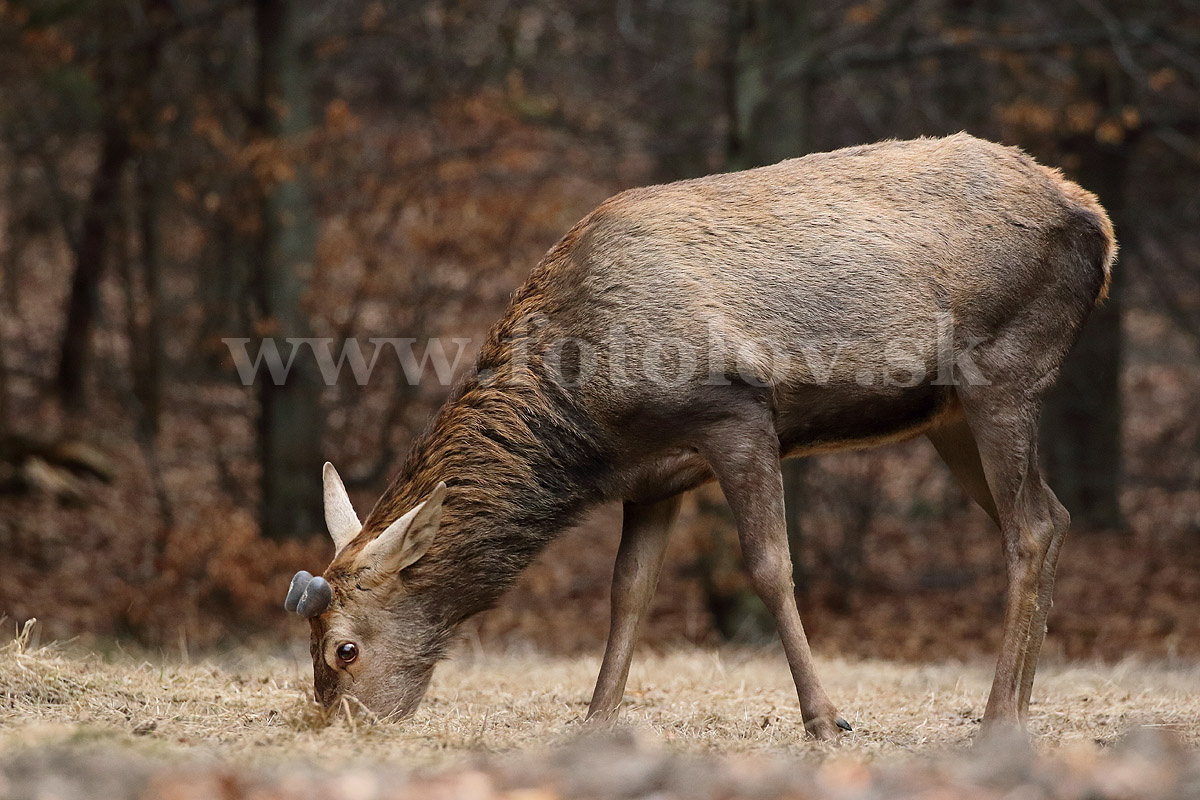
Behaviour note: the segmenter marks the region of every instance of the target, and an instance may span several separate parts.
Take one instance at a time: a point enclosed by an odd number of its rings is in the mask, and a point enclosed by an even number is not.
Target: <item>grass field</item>
[[[460,657],[440,666],[430,692],[414,719],[398,724],[323,715],[310,700],[310,665],[305,657],[235,653],[216,660],[189,664],[68,653],[53,648],[21,653],[12,647],[0,664],[1,748],[72,742],[110,742],[155,754],[208,755],[248,763],[301,759],[384,759],[437,767],[465,754],[502,752],[563,743],[578,734],[598,664],[594,659],[525,655]],[[660,655],[644,654],[634,663],[622,723],[678,752],[781,753],[817,762],[832,755],[861,760],[894,760],[914,753],[928,754],[968,747],[983,709],[990,673],[989,665],[910,666],[881,662],[820,662],[826,686],[856,730],[836,743],[819,743],[804,738],[798,708],[782,654],[739,651],[683,651]],[[1043,751],[1083,744],[1109,745],[1136,728],[1170,729],[1192,746],[1200,745],[1200,670],[1129,663],[1113,667],[1043,667],[1031,712],[1031,726]]]
[[[118,653],[104,658],[67,647],[32,648],[17,641],[5,647],[0,663],[0,760],[22,775],[50,774],[90,753],[105,752],[104,763],[214,764],[250,775],[298,764],[327,770],[369,764],[461,775],[463,763],[498,763],[576,748],[597,664],[596,659],[464,652],[439,668],[429,694],[414,719],[398,724],[322,714],[309,699],[311,667],[305,655],[235,652],[190,663]],[[827,774],[832,765],[871,763],[884,770],[927,757],[950,758],[969,747],[985,701],[990,664],[914,666],[880,662],[820,661],[827,689],[856,730],[834,744],[804,739],[799,712],[782,655],[773,651],[690,651],[639,655],[628,685],[622,728],[644,749],[666,759],[717,755],[788,763]],[[1046,665],[1040,673],[1030,720],[1039,752],[1054,761],[1096,757],[1133,731],[1163,733],[1187,750],[1200,746],[1200,667],[1129,663],[1114,666]]]

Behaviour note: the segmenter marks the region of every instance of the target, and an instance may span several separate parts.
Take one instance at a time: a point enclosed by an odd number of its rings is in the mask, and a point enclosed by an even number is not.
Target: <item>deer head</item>
[[[328,707],[349,696],[378,716],[399,718],[410,715],[422,699],[446,638],[445,626],[437,624],[419,596],[405,590],[405,571],[424,556],[440,526],[446,483],[439,483],[427,498],[366,542],[358,541],[362,528],[337,471],[327,462],[324,467],[324,500],[326,521],[336,552],[323,578],[301,571],[294,575],[284,607],[310,620],[316,700]]]

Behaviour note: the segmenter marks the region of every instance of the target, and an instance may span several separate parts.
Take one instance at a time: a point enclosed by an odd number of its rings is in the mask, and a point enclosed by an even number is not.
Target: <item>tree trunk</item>
[[[6,362],[6,349],[5,345],[6,339],[4,327],[0,322],[0,440],[11,431],[8,377]]]
[[[4,243],[3,268],[0,274],[0,281],[3,285],[4,301],[8,310],[14,317],[18,315],[20,303],[19,280],[20,265],[19,261],[21,248],[19,242],[14,204],[10,204],[6,218],[6,234]],[[14,152],[9,169],[9,180],[7,188],[10,198],[18,198],[23,195],[24,189],[21,174],[21,157]]]
[[[157,437],[160,425],[162,382],[163,344],[161,274],[161,236],[158,211],[161,198],[153,166],[144,155],[137,165],[136,186],[137,226],[139,234],[144,296],[147,312],[144,323],[137,327],[137,339],[130,342],[133,374],[132,386],[141,408],[139,425],[144,436],[153,442]]]
[[[814,80],[802,66],[786,79],[779,75],[777,67],[783,56],[805,63],[815,57],[819,44],[809,22],[807,4],[782,0],[734,0],[731,20],[737,35],[732,49],[727,91],[730,116],[729,165],[736,170],[776,163],[781,160],[805,155],[811,148]],[[800,510],[803,506],[805,463],[790,460],[783,465],[788,534],[793,562],[793,580],[802,591],[807,591],[807,570],[802,561],[802,537]]]
[[[776,67],[785,58],[802,63],[816,55],[817,45],[809,23],[806,4],[774,0],[733,0],[731,16],[735,39],[730,52],[726,88],[729,119],[728,161],[731,169],[743,169],[769,164],[806,154],[811,146],[811,126],[814,80],[803,67],[792,71],[792,77],[784,78]]]
[[[111,217],[117,201],[121,174],[131,154],[126,131],[113,114],[102,127],[102,142],[99,162],[93,177],[92,185],[83,215],[78,247],[74,254],[76,262],[68,303],[65,331],[61,349],[56,384],[58,397],[64,408],[79,410],[86,405],[84,388],[91,348],[91,337],[99,307],[99,286],[111,244]]]
[[[777,68],[785,55],[790,59],[812,59],[818,45],[809,23],[806,4],[774,0],[731,0],[729,22],[729,41],[725,69],[725,99],[728,118],[727,161],[730,169],[744,169],[802,155],[809,151],[814,80],[803,67],[785,79]],[[714,577],[737,566],[737,549],[717,544],[703,566],[715,627],[726,637],[772,631],[775,625],[768,611],[745,582],[731,584]],[[804,506],[804,462],[792,461],[783,465],[787,530],[793,564],[793,581],[803,592],[808,590],[808,573],[803,561],[800,509]],[[722,516],[710,515],[715,522]]]
[[[163,201],[162,174],[169,153],[159,144],[155,83],[146,79],[133,90],[131,104],[138,135],[134,139],[141,142],[136,158],[134,176],[133,205],[136,219],[134,227],[138,234],[142,281],[146,314],[130,342],[133,390],[140,406],[139,433],[145,447],[155,449],[160,426],[164,352],[163,301],[161,286],[162,262],[162,241],[159,212]],[[156,75],[162,60],[164,40],[158,37],[139,50],[134,63],[147,75]],[[147,0],[144,11],[146,18],[164,27],[174,13],[168,0]]]
[[[259,62],[257,125],[260,133],[274,140],[275,157],[283,160],[262,192],[258,248],[258,298],[263,319],[262,329],[279,338],[310,336],[304,298],[315,254],[316,235],[306,171],[295,150],[310,127],[308,107],[308,80],[299,26],[301,5],[287,0],[257,0],[256,9]],[[320,384],[313,361],[297,357],[292,373],[282,385],[275,385],[268,375],[260,376],[261,525],[263,534],[274,539],[312,535],[322,527]]]
[[[19,266],[20,249],[11,234],[4,255],[4,264],[1,279],[4,285],[4,302],[9,312],[15,316],[19,313],[20,301],[19,280],[20,264]]]
[[[3,269],[0,280],[3,284],[4,302],[13,319],[19,316],[20,299],[18,286],[19,260],[19,250],[14,209],[10,206],[6,219],[6,235],[4,243]],[[0,438],[4,437],[11,430],[8,375],[6,363],[6,333],[3,320],[0,320]],[[9,167],[10,179],[8,186],[11,198],[19,197],[21,192],[20,167],[20,158],[14,154],[11,166]]]
[[[808,567],[804,560],[803,546],[804,540],[803,525],[800,514],[806,499],[805,492],[809,461],[805,458],[785,461],[783,465],[783,479],[787,535],[792,563],[792,577],[795,591],[803,597],[808,596],[811,587]]]
[[[1065,362],[1056,385],[1048,397],[1043,411],[1040,442],[1051,486],[1076,523],[1085,528],[1116,529],[1124,525],[1118,501],[1122,469],[1122,403],[1120,384],[1122,362],[1122,291],[1124,271],[1119,264],[1115,268],[1108,302],[1093,311],[1080,339]],[[1128,229],[1124,224],[1125,212],[1124,192],[1130,149],[1128,144],[1107,145],[1088,135],[1068,144],[1069,149],[1079,156],[1078,182],[1097,195],[1114,222],[1119,239]]]

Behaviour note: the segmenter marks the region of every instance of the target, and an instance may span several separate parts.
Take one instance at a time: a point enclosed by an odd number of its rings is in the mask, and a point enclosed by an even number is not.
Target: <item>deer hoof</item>
[[[805,722],[805,730],[814,738],[820,740],[832,740],[840,737],[843,731],[853,730],[843,718],[823,717],[818,717]]]

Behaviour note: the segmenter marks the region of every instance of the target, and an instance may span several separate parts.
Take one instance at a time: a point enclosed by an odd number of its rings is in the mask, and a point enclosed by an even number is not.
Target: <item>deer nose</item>
[[[325,708],[332,708],[336,703],[338,698],[338,694],[335,688],[325,690],[317,688],[314,693],[316,701]]]

